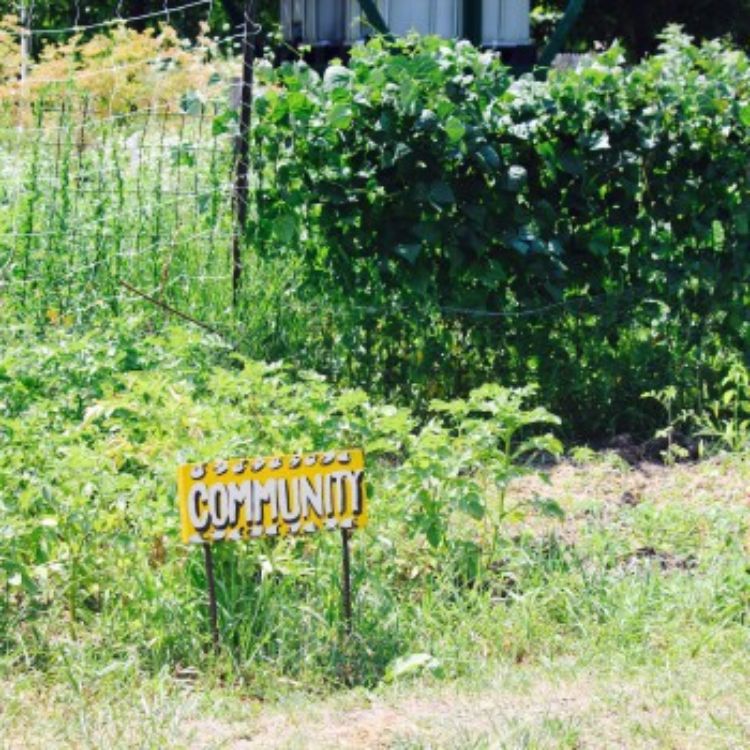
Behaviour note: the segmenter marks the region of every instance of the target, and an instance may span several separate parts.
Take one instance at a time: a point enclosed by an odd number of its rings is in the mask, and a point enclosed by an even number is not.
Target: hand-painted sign
[[[364,481],[364,455],[359,449],[329,452],[230,460],[180,466],[178,473],[178,490],[183,541],[195,543],[224,539],[235,540],[292,534],[312,533],[322,529],[352,529],[364,526],[367,521],[367,505]]]

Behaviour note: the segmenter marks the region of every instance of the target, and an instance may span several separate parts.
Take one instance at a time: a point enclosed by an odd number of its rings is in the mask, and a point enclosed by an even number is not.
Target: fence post
[[[30,44],[31,40],[30,29],[30,14],[26,2],[21,2],[19,9],[21,56],[21,63],[20,76],[22,84],[25,84],[28,76],[28,68],[30,56]]]
[[[245,0],[243,38],[243,67],[240,112],[239,134],[236,151],[235,196],[235,217],[232,256],[232,296],[233,306],[237,305],[243,270],[243,252],[245,245],[248,205],[249,179],[249,145],[253,98],[253,68],[255,52],[255,41],[256,29],[254,21],[254,0]]]

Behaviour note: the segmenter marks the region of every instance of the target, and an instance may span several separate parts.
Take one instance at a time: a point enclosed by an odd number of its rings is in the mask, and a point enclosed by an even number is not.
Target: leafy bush
[[[628,68],[617,45],[580,70],[553,72],[545,83],[526,76],[515,81],[497,58],[461,42],[413,38],[390,46],[379,40],[355,50],[349,68],[333,65],[321,76],[303,63],[261,67],[254,149],[257,169],[265,178],[257,196],[258,221],[250,231],[254,244],[268,258],[290,258],[305,253],[308,295],[331,312],[293,348],[303,361],[380,389],[430,397],[465,393],[488,378],[519,385],[538,380],[544,398],[581,434],[650,427],[657,413],[644,413],[640,393],[656,386],[676,385],[683,403],[692,403],[725,374],[721,351],[748,349],[747,295],[750,198],[745,160],[750,126],[750,65],[747,56],[716,41],[696,46],[675,28],[665,34],[660,54]]]
[[[573,28],[569,42],[571,47],[589,49],[596,43],[609,43],[616,39],[637,57],[656,49],[659,42],[658,32],[668,23],[678,23],[684,25],[687,31],[703,39],[731,36],[735,43],[745,45],[750,41],[750,5],[747,0],[723,0],[720,13],[715,12],[717,5],[711,0],[693,0],[687,3],[680,0],[653,0],[647,3],[614,3],[607,0],[586,0],[584,11]],[[535,34],[539,38],[548,34],[551,25],[567,6],[569,0],[540,0],[533,11],[532,19],[537,20]]]
[[[75,96],[86,102],[87,114],[101,113],[111,115],[151,107],[168,111],[178,111],[186,96],[198,97],[197,105],[213,96],[224,96],[215,85],[237,71],[220,53],[219,44],[210,37],[204,23],[193,45],[179,37],[174,28],[164,23],[158,30],[138,31],[124,25],[94,35],[74,34],[61,43],[47,42],[30,65],[26,82],[19,79],[21,57],[18,19],[14,16],[0,17],[0,103],[8,104],[30,99],[43,100],[48,104],[69,105]]]
[[[11,307],[43,324],[119,313],[122,278],[163,300],[222,326],[252,358],[281,359],[411,406],[423,416],[431,400],[461,398],[488,381],[518,388],[538,382],[540,397],[576,439],[623,431],[648,433],[665,421],[662,407],[640,395],[674,387],[674,414],[717,399],[733,362],[749,352],[747,247],[750,207],[745,159],[750,121],[750,65],[745,54],[717,41],[698,46],[672,28],[657,55],[629,68],[616,45],[579,70],[554,71],[546,81],[512,77],[497,58],[461,42],[412,38],[391,46],[378,39],[355,49],[349,66],[333,65],[322,76],[303,63],[258,62],[252,146],[251,208],[244,284],[237,309],[231,307],[231,144],[237,128],[237,111],[202,107],[203,92],[183,99],[179,117],[159,119],[148,108],[119,119],[88,117],[79,96],[105,106],[107,92],[73,90],[63,110],[46,114],[44,101],[33,101],[34,129],[10,127],[29,108],[8,106],[1,144],[9,155],[0,188],[0,277]],[[98,38],[74,44],[73,68],[95,67],[131,50],[179,47],[187,62],[175,68],[174,90],[165,71],[163,96],[182,95],[181,73],[195,65],[196,84],[209,79],[198,52],[186,52],[171,35],[136,37],[122,33],[121,46]],[[151,103],[150,72],[122,89],[118,107]],[[55,66],[68,58],[49,51]]]
[[[723,495],[703,494],[686,504],[684,496],[697,482],[673,485],[636,504],[616,502],[612,471],[595,463],[580,473],[579,488],[591,481],[600,488],[561,498],[570,511],[564,529],[540,517],[562,513],[538,482],[525,480],[525,492],[504,493],[511,478],[540,471],[529,459],[560,447],[543,433],[556,419],[533,404],[534,393],[484,386],[465,399],[432,403],[431,419],[422,425],[409,410],[377,402],[360,391],[336,389],[316,375],[239,357],[220,341],[173,327],[156,336],[142,320],[126,317],[113,326],[93,327],[86,337],[59,327],[39,336],[29,328],[0,330],[0,674],[32,671],[97,692],[103,675],[119,669],[168,675],[187,667],[251,683],[253,694],[274,692],[291,679],[309,689],[354,680],[371,685],[424,669],[437,676],[475,675],[485,662],[579,656],[590,659],[686,659],[697,653],[741,653],[747,642],[748,584],[746,552],[747,510],[741,502],[743,460],[706,466],[700,485],[731,484]],[[336,535],[215,545],[222,650],[218,660],[211,653],[202,554],[179,542],[174,467],[186,460],[336,446],[357,444],[366,448],[371,523],[353,536],[355,635],[347,648],[342,629],[340,595],[341,543]]]
[[[522,518],[525,508],[517,505],[511,508],[506,504],[506,492],[511,481],[529,472],[522,459],[543,452],[558,456],[562,449],[558,441],[550,435],[522,435],[523,431],[543,425],[558,425],[560,420],[543,408],[525,409],[525,402],[534,392],[533,388],[512,391],[495,385],[486,385],[471,392],[468,398],[446,402],[437,400],[430,403],[430,410],[438,416],[427,422],[410,440],[410,455],[399,474],[395,489],[399,495],[416,493],[417,502],[407,511],[412,531],[423,534],[434,549],[444,545],[457,546],[463,554],[470,550],[475,565],[483,554],[481,548],[474,540],[458,538],[455,533],[456,516],[463,514],[483,524],[493,551],[507,517]],[[536,509],[560,517],[562,511],[553,504],[536,504]]]

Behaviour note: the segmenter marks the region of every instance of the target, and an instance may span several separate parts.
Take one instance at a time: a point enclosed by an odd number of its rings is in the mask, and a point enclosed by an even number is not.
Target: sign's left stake
[[[209,609],[211,624],[213,648],[217,654],[219,650],[219,639],[218,618],[213,560],[212,547],[211,543],[203,543],[206,576],[209,600]]]

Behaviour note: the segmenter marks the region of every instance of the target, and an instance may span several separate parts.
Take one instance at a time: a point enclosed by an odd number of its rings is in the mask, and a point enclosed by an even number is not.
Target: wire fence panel
[[[4,296],[27,312],[38,316],[71,315],[78,317],[93,295],[116,308],[119,300],[121,276],[179,302],[207,304],[220,309],[231,292],[219,270],[227,270],[232,233],[231,186],[234,142],[224,134],[213,134],[211,124],[217,105],[203,106],[196,115],[145,111],[127,119],[86,119],[78,102],[57,111],[46,111],[42,105],[30,104],[31,128],[4,126],[0,133],[0,288]]]
[[[261,29],[249,18],[240,31],[199,41],[211,54],[182,54],[166,31],[164,45],[157,38],[131,61],[126,53],[107,56],[112,63],[81,68],[81,48],[75,46],[28,65],[28,80],[16,82],[0,99],[0,292],[15,305],[41,319],[64,316],[78,321],[97,308],[119,309],[123,280],[166,302],[203,310],[206,315],[224,316],[232,300],[233,245],[246,228],[237,228],[235,184],[240,146],[236,129],[214,126],[227,112],[241,114],[238,99],[240,62],[227,57],[222,67],[214,54],[223,45],[255,37]],[[84,32],[111,34],[113,43],[129,50],[131,23],[152,20],[169,21],[170,14],[201,7],[210,15],[213,0],[196,0],[144,15],[51,29],[16,29],[17,34],[77,38]],[[573,309],[597,302],[589,298],[531,308],[492,311],[452,307],[440,308],[445,316],[487,320],[544,315],[563,307]],[[265,176],[248,164],[248,222],[258,222],[263,180],[273,179],[273,165]],[[395,304],[386,307],[351,304],[348,309],[371,317],[393,314],[410,306]],[[248,135],[253,141],[252,165],[262,163],[265,140]],[[304,305],[309,312],[317,309],[313,300]],[[197,82],[205,87],[199,91],[189,87]]]
[[[15,36],[19,56],[0,64],[0,299],[4,305],[40,322],[62,320],[83,322],[100,310],[119,311],[128,284],[160,302],[219,316],[227,311],[232,297],[231,247],[237,236],[233,202],[238,143],[233,127],[215,128],[216,119],[232,112],[239,63],[233,56],[241,42],[261,31],[252,21],[221,36],[210,35],[208,23],[214,0],[192,0],[124,19],[119,5],[115,17],[94,23],[82,22],[80,5],[70,27],[35,28],[33,8],[26,7],[14,27],[8,17],[0,27],[9,50]],[[169,25],[175,13],[202,11],[199,36],[193,45],[181,40]],[[161,24],[154,32],[142,33],[132,27],[147,21]],[[37,57],[30,59],[28,38],[36,38]],[[250,192],[256,188],[251,175]],[[17,62],[19,76],[12,75]]]

